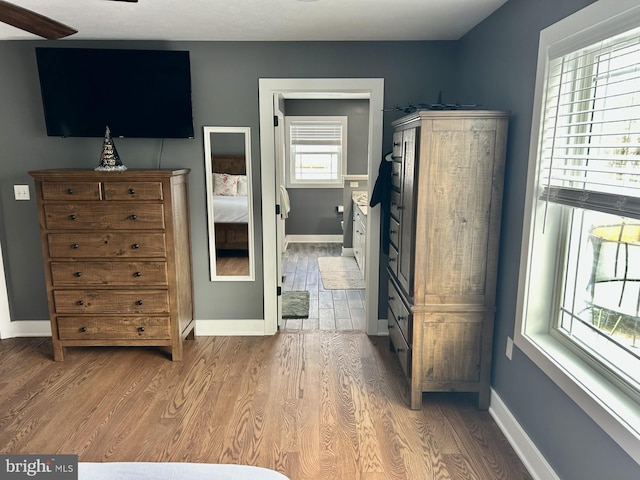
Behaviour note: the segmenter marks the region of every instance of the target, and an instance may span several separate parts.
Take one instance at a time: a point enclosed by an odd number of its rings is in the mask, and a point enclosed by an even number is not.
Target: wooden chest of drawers
[[[34,179],[42,239],[42,247],[52,332],[54,360],[64,360],[65,346],[152,346],[167,347],[174,362],[182,359],[183,339],[193,336],[194,320],[187,181],[188,169],[182,170],[129,170],[122,172],[98,172],[91,170],[46,170],[29,172]]]

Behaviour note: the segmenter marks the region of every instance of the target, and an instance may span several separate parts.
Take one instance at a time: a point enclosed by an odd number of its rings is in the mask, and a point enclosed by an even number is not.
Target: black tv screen
[[[192,113],[189,51],[181,51],[54,48],[38,48],[36,54],[47,134],[51,136],[74,137],[103,137],[108,126],[113,137],[156,138],[190,138],[194,136]]]

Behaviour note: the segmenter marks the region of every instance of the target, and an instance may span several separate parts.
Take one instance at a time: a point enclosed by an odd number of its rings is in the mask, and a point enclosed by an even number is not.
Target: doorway
[[[281,317],[281,306],[277,293],[281,283],[281,257],[278,253],[283,233],[278,223],[279,214],[276,214],[276,207],[279,203],[279,184],[276,157],[277,144],[274,123],[275,112],[274,107],[280,98],[335,98],[339,97],[364,98],[369,100],[368,188],[370,194],[377,174],[382,152],[382,128],[384,79],[259,79],[260,130],[260,144],[262,171],[262,187],[264,266],[264,298],[265,334],[274,334],[278,327],[278,321]],[[366,332],[370,335],[377,335],[382,332],[386,332],[385,322],[378,319],[379,266],[380,244],[378,234],[369,236],[373,240],[367,242],[366,253],[367,274],[365,279],[366,293],[364,304]],[[367,231],[380,232],[380,209],[374,208],[367,217]]]

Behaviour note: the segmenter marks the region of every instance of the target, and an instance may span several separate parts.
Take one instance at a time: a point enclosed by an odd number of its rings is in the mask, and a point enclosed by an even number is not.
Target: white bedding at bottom
[[[266,468],[241,465],[227,464],[182,463],[174,462],[105,462],[101,463],[79,462],[78,467],[78,480],[290,480],[285,475]]]
[[[228,196],[214,195],[213,199],[214,221],[221,223],[248,223],[248,197],[244,196]]]

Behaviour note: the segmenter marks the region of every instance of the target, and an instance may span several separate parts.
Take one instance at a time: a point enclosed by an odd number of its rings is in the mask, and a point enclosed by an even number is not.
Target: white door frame
[[[8,338],[12,337],[11,320],[8,298],[8,294],[4,266],[2,250],[2,246],[0,243],[0,339]]]
[[[297,79],[273,78],[259,80],[260,146],[261,167],[263,251],[265,335],[271,335],[277,332],[278,313],[276,239],[277,241],[275,208],[278,188],[275,177],[275,155],[273,113],[273,95],[292,93],[338,93],[358,95],[369,100],[368,191],[371,194],[382,156],[382,143],[384,96],[384,78]],[[380,241],[369,241],[372,237],[378,239],[380,230],[380,208],[370,208],[367,217],[367,230],[372,235],[367,235],[366,261],[366,321],[368,335],[386,334],[385,321],[378,319],[379,265]]]

